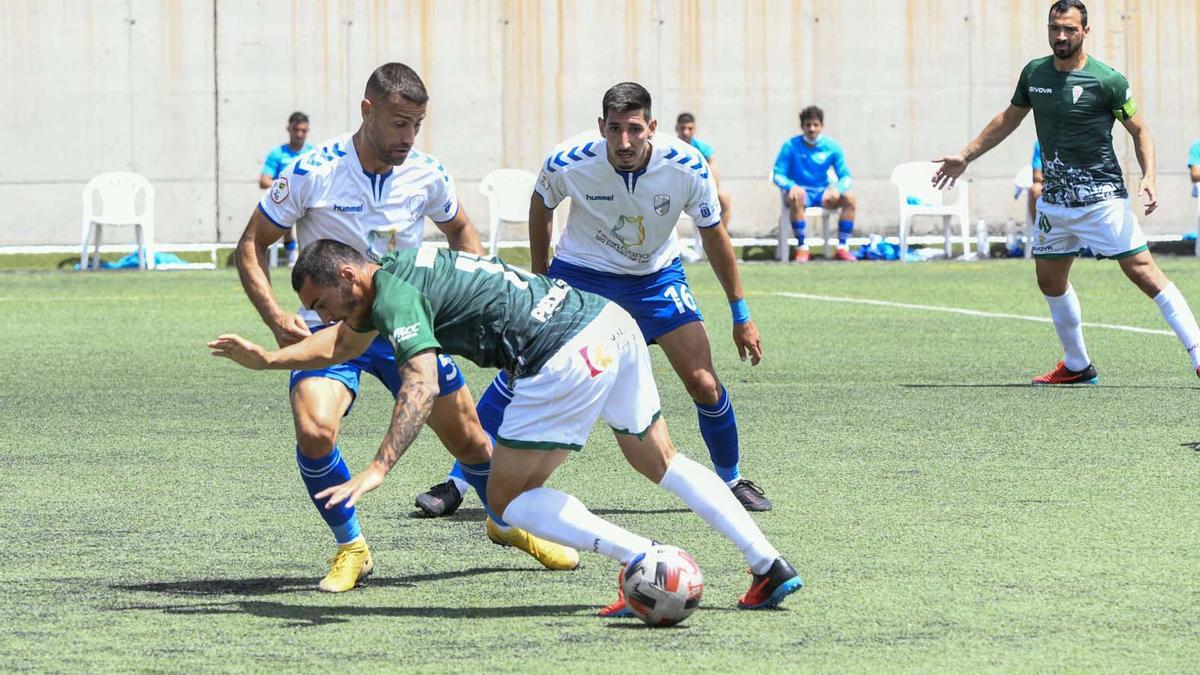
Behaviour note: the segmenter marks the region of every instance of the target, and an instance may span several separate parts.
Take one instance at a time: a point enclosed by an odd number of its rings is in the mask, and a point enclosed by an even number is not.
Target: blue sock
[[[297,241],[293,240],[283,242],[285,250],[290,251],[297,249]]]
[[[804,245],[806,232],[806,220],[801,220],[799,221],[791,221],[791,224],[793,232],[798,241],[798,245]]]
[[[845,246],[853,231],[854,223],[852,220],[839,220],[838,227],[838,242],[840,246]]]
[[[486,462],[475,464],[464,464],[456,461],[455,467],[462,472],[462,477],[475,491],[483,505],[488,516],[499,525],[503,527],[510,527],[499,516],[492,511],[487,499],[487,484],[491,462]]]
[[[325,500],[319,501],[313,496],[325,489],[348,481],[352,476],[336,444],[330,454],[317,459],[310,459],[303,456],[297,446],[296,457],[298,466],[309,495],[321,516],[333,532],[335,540],[338,544],[346,544],[361,535],[355,509],[340,505],[328,511],[325,507]]]
[[[726,389],[723,387],[717,404],[709,405],[695,403],[698,413],[700,432],[707,446],[715,471],[721,479],[727,483],[736,480],[740,477],[739,464],[739,448],[736,418]]]

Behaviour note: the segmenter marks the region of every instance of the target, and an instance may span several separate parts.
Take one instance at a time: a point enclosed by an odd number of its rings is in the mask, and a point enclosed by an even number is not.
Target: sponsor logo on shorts
[[[1045,214],[1044,213],[1039,215],[1038,226],[1039,230],[1045,233],[1049,233],[1052,229],[1052,227]]]
[[[669,195],[665,194],[654,195],[653,202],[654,211],[661,216],[665,215],[670,209],[671,200]]]
[[[273,185],[270,194],[270,196],[273,202],[278,204],[283,202],[288,197],[289,191],[289,184],[286,177],[279,177]]]
[[[590,377],[594,378],[604,372],[613,362],[613,358],[603,346],[589,345],[580,349],[579,352],[584,362],[589,367]]]

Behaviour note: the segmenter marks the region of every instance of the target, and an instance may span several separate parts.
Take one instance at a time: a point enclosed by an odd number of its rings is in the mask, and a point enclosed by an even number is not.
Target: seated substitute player
[[[571,286],[609,298],[634,316],[648,343],[658,343],[696,405],[700,430],[716,472],[748,511],[767,511],[773,506],[757,485],[741,476],[738,428],[728,392],[715,375],[707,333],[680,260],[675,224],[685,208],[699,229],[707,256],[726,294],[733,314],[733,340],[742,358],[757,366],[762,354],[758,330],[750,316],[729,237],[723,226],[712,173],[694,148],[668,136],[651,142],[657,125],[651,114],[651,95],[639,84],[628,82],[615,85],[604,94],[598,135],[583,135],[557,147],[546,160],[531,199],[529,221],[532,271],[567,281]],[[481,397],[478,408],[481,425],[494,436],[510,394],[506,375],[501,372]],[[552,265],[548,265],[553,211],[569,195],[573,204]]]
[[[1028,198],[1027,207],[1031,220],[1036,220],[1036,203],[1043,193],[1044,181],[1043,160],[1041,154],[1041,149],[1040,142],[1035,140],[1031,161],[1032,173],[1032,181],[1030,189],[1028,191]]]
[[[823,110],[816,106],[808,106],[799,113],[802,133],[784,143],[776,159],[773,171],[773,182],[782,192],[798,247],[792,261],[803,263],[811,259],[809,247],[805,240],[806,233],[805,208],[818,206],[841,211],[838,223],[838,244],[835,253],[835,259],[852,262],[856,260],[849,251],[848,240],[853,231],[857,200],[851,189],[853,180],[845,160],[844,151],[836,141],[822,134],[824,121]],[[839,181],[834,185],[830,185],[828,171],[832,167]]]
[[[312,146],[306,142],[309,130],[309,118],[305,113],[297,111],[290,115],[286,129],[289,135],[289,142],[272,149],[268,154],[260,173],[259,184],[260,189],[270,189],[286,168],[300,156],[312,150]],[[286,265],[290,266],[294,264],[298,254],[294,233],[290,229],[284,231],[284,246],[287,253]]]
[[[753,583],[738,605],[744,608],[774,607],[803,583],[715,474],[675,451],[660,413],[660,402],[645,341],[632,317],[616,304],[553,279],[512,268],[500,260],[431,247],[393,251],[375,265],[346,244],[325,240],[304,247],[291,281],[305,305],[338,326],[271,353],[233,334],[210,342],[213,353],[254,369],[312,368],[341,362],[366,350],[382,335],[391,343],[402,377],[391,424],[372,464],[352,479],[318,493],[328,509],[352,506],[366,493],[376,488],[412,442],[432,408],[439,392],[437,361],[441,353],[460,355],[483,367],[500,367],[512,373],[512,398],[499,429],[488,490],[489,502],[511,523],[574,548],[591,550],[625,564],[653,543],[597,516],[571,496],[543,485],[554,470],[583,445],[598,416],[610,426],[629,464],[649,479],[682,499],[688,507],[737,546],[751,568]],[[622,596],[600,613],[605,616],[629,615]]]
[[[1190,173],[1190,177],[1193,184],[1192,197],[1200,197],[1200,139],[1198,139],[1191,144],[1189,151],[1188,164]]]
[[[456,199],[453,181],[440,162],[412,147],[426,112],[428,95],[419,76],[404,64],[390,63],[377,68],[368,79],[361,107],[363,122],[356,132],[335,137],[291,166],[259,203],[238,245],[237,263],[244,290],[281,346],[291,344],[324,327],[316,313],[303,311],[298,315],[283,311],[272,293],[264,252],[286,230],[295,228],[302,247],[320,238],[338,239],[360,251],[382,256],[391,247],[415,248],[422,241],[425,217],[434,221],[453,248],[482,252],[480,238]],[[349,414],[358,393],[362,372],[370,373],[395,393],[401,381],[390,345],[381,338],[358,358],[316,369],[293,371],[288,385],[296,432],[296,460],[310,496],[351,476],[337,444],[342,417]],[[438,359],[440,395],[427,422],[451,453],[462,460],[464,474],[489,509],[485,500],[491,442],[481,428],[463,377],[450,357]],[[346,592],[373,570],[373,561],[353,507],[318,511],[332,531],[338,547],[328,575],[319,583],[321,591]],[[552,569],[573,569],[578,563],[577,553],[510,528],[490,510],[486,531],[492,541],[522,549]]]
[[[1032,379],[1033,384],[1084,385],[1099,381],[1084,344],[1080,304],[1068,277],[1074,260],[1084,246],[1102,257],[1115,260],[1128,279],[1153,300],[1187,352],[1194,372],[1200,376],[1200,328],[1184,296],[1155,263],[1133,210],[1120,165],[1112,143],[1113,123],[1118,120],[1130,135],[1143,173],[1138,194],[1147,198],[1144,214],[1148,216],[1157,208],[1154,140],[1133,98],[1131,86],[1122,74],[1088,54],[1083,46],[1089,31],[1086,6],[1079,0],[1057,0],[1048,11],[1047,34],[1053,54],[1030,61],[1022,70],[1008,107],[991,120],[960,153],[933,160],[941,165],[930,180],[938,189],[954,183],[972,162],[1011,134],[1032,110],[1044,161],[1045,186],[1038,204],[1036,241],[1031,243],[1038,286],[1046,300],[1065,357],[1051,370]]]
[[[720,177],[714,161],[715,152],[713,147],[704,141],[695,137],[696,124],[694,115],[685,112],[678,115],[675,130],[677,138],[690,145],[700,152],[707,164],[717,188],[717,195],[721,210],[721,226],[727,230],[731,218],[730,201],[727,193],[721,190]]]

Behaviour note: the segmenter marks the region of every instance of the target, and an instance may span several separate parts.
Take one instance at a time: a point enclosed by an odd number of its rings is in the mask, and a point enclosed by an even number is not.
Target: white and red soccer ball
[[[684,550],[669,545],[656,545],[632,559],[626,567],[620,581],[627,605],[634,615],[651,626],[671,626],[684,620],[698,608],[703,591],[703,579],[701,571],[695,560]]]

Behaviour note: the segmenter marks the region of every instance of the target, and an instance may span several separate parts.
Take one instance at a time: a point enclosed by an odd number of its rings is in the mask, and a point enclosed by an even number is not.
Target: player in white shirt
[[[545,161],[531,200],[529,221],[532,271],[565,280],[575,288],[599,294],[617,303],[636,319],[648,343],[659,343],[697,407],[700,429],[716,471],[748,511],[770,510],[771,504],[756,485],[740,476],[737,424],[727,391],[715,374],[707,334],[679,258],[680,248],[674,228],[681,212],[687,212],[700,231],[705,253],[727,296],[733,316],[733,340],[742,359],[757,365],[762,353],[758,330],[750,318],[728,233],[722,224],[715,182],[699,150],[667,134],[654,136],[658,123],[652,118],[650,94],[640,85],[628,81],[611,87],[603,97],[599,130],[558,145]],[[502,373],[480,399],[479,415],[485,429],[494,434],[509,394],[506,377]],[[553,210],[568,196],[573,202],[552,263],[548,264]]]
[[[428,95],[418,75],[404,64],[388,63],[375,70],[368,81],[361,107],[363,122],[357,131],[329,140],[284,171],[258,205],[237,247],[237,265],[245,292],[282,347],[325,327],[310,309],[295,315],[282,309],[272,293],[265,252],[288,229],[294,227],[302,248],[319,239],[333,239],[353,246],[364,254],[378,256],[396,247],[419,247],[427,217],[445,233],[451,249],[483,253],[478,234],[459,204],[450,175],[435,158],[412,147],[426,113]],[[291,372],[290,397],[296,431],[296,459],[310,496],[351,478],[337,445],[342,416],[350,414],[363,370],[381,380],[396,396],[401,380],[390,343],[381,337],[360,358],[315,370]],[[552,569],[574,569],[579,553],[507,526],[487,508],[486,483],[490,467],[491,441],[478,422],[469,390],[452,359],[439,356],[439,394],[427,423],[462,465],[465,483],[476,489],[488,512],[487,533],[495,543],[521,548]],[[313,500],[339,546],[329,573],[320,583],[321,590],[339,592],[351,589],[373,570],[373,561],[359,525],[355,508],[326,509]],[[404,401],[397,401],[397,414],[404,409]]]

